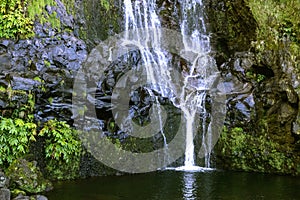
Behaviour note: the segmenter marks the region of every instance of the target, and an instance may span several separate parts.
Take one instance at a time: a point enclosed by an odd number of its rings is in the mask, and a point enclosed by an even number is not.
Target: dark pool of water
[[[240,200],[255,199],[279,200],[286,199],[300,199],[300,177],[294,177],[249,173],[227,172],[222,171],[200,172],[196,172],[162,171],[153,173],[132,175],[100,177],[83,180],[66,182],[59,182],[55,184],[55,189],[47,194],[49,200],[195,200],[202,199],[206,200],[213,199],[225,199],[232,200],[236,199]]]

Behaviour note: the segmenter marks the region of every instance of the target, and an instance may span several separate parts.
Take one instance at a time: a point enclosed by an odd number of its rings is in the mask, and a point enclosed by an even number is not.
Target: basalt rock
[[[299,73],[297,69],[297,62],[292,61],[289,51],[287,49],[267,50],[258,53],[253,47],[252,42],[257,40],[256,33],[258,26],[246,1],[242,0],[236,1],[218,1],[210,0],[205,3],[208,13],[209,26],[212,32],[212,42],[216,51],[215,57],[218,67],[221,72],[226,90],[227,96],[227,117],[224,125],[232,131],[235,127],[242,128],[245,134],[255,137],[263,137],[275,145],[279,144],[282,148],[276,150],[286,156],[287,161],[291,156],[287,152],[293,151],[293,158],[290,165],[292,169],[285,171],[284,173],[298,174],[296,169],[299,164],[299,160],[297,157],[299,153],[299,117]],[[267,39],[263,42],[274,42]],[[216,154],[220,154],[217,149],[216,147]]]
[[[10,195],[11,197],[10,190],[5,188],[4,188],[0,188],[0,199],[3,200],[10,200]]]
[[[36,96],[35,116],[37,121],[43,122],[55,118],[63,120],[70,119],[71,115],[72,84],[76,73],[87,56],[87,51],[85,42],[75,37],[74,33],[65,31],[58,31],[47,24],[41,24],[36,21],[35,28],[35,38],[17,41],[3,40],[0,41],[0,85],[2,88],[15,90],[32,91]],[[67,15],[63,7],[47,7],[47,12],[57,12],[59,17],[62,22],[62,28],[71,28],[75,26],[72,16]],[[9,104],[7,99],[0,97],[0,104],[3,110]],[[10,110],[15,108],[10,104]]]
[[[7,188],[9,184],[9,178],[3,173],[1,169],[0,170],[0,188]]]
[[[10,198],[11,194],[9,189],[7,189],[7,188],[9,184],[9,179],[1,170],[0,168],[0,199],[3,200],[10,200]]]
[[[48,198],[42,195],[29,196],[19,195],[12,200],[47,200]]]
[[[51,182],[45,179],[44,178],[38,167],[36,166],[36,162],[29,162],[24,159],[18,159],[13,162],[7,170],[7,173],[11,180],[13,187],[18,188],[30,194],[34,194],[49,191],[53,188]]]
[[[222,76],[227,97],[227,114],[225,125],[229,127],[244,127],[246,132],[261,135],[265,134],[278,143],[292,145],[298,141],[297,136],[300,132],[299,95],[299,87],[300,83],[298,75],[294,73],[296,68],[287,59],[285,54],[273,52],[265,52],[259,60],[250,43],[255,40],[257,24],[245,0],[230,1],[220,0],[203,1],[206,11],[205,19],[208,23],[215,60]],[[108,37],[120,31],[122,26],[120,10],[117,1],[107,11],[98,0],[75,0],[74,9],[74,16],[67,13],[65,8],[60,1],[56,0],[57,7],[46,6],[46,12],[51,13],[56,12],[62,26],[60,31],[47,24],[35,23],[35,37],[30,39],[17,41],[7,40],[0,40],[0,88],[18,90],[32,91],[35,95],[35,120],[42,123],[54,118],[72,123],[72,117],[81,113],[71,113],[73,93],[73,83],[78,71],[83,65],[89,51]],[[87,102],[89,106],[95,106],[98,119],[88,119],[93,124],[100,124],[104,126],[105,134],[123,142],[129,135],[117,129],[110,115],[106,112],[110,105],[109,99],[118,76],[126,71],[126,67],[137,65],[138,56],[132,55],[132,59],[125,63],[117,61],[113,65],[103,58],[98,57],[99,66],[87,68],[86,73],[94,83],[93,87],[104,86],[97,90],[97,97],[87,94]],[[162,0],[158,2],[161,7],[160,13],[164,26],[171,29],[179,30],[178,20],[180,14],[172,11],[179,4]],[[151,101],[149,95],[142,91],[135,91],[130,99],[132,109],[142,117],[136,119],[142,124],[149,120],[142,110],[147,110]],[[83,169],[82,176],[91,176],[111,174],[110,170],[100,165],[89,153],[82,160],[81,168]],[[13,94],[16,96],[10,99],[6,96],[0,96],[0,109],[3,113],[20,107],[25,96],[21,94]],[[157,138],[152,138],[145,146],[137,147],[142,151],[149,148],[149,143],[159,148],[162,144],[162,138],[157,136]],[[106,75],[104,79],[98,80],[99,71]],[[179,123],[174,116],[174,124]],[[140,107],[135,105],[142,100]],[[162,102],[168,100],[162,98]],[[107,70],[102,69],[107,66]]]

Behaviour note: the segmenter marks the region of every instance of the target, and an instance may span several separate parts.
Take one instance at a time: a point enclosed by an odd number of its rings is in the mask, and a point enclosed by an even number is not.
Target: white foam
[[[168,167],[163,170],[167,170],[182,171],[187,172],[201,172],[212,171],[216,170],[215,168],[211,168],[196,166],[182,166],[178,167]]]

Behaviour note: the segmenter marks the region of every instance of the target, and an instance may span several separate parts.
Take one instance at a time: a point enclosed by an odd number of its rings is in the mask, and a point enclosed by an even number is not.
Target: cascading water
[[[210,168],[210,154],[212,147],[212,142],[210,130],[210,123],[206,116],[205,99],[206,101],[207,93],[212,83],[212,75],[216,73],[216,69],[214,61],[209,55],[211,50],[209,37],[207,35],[203,15],[203,6],[201,0],[184,0],[180,1],[181,13],[180,28],[185,52],[192,52],[197,55],[193,62],[182,71],[183,79],[183,86],[178,90],[178,85],[174,85],[171,75],[174,70],[170,67],[166,53],[162,49],[161,24],[157,9],[156,0],[124,0],[125,18],[125,33],[124,44],[137,46],[140,52],[147,76],[147,80],[152,83],[152,89],[156,90],[162,96],[169,97],[175,106],[181,109],[184,114],[186,125],[185,129],[186,133],[185,146],[185,159],[184,166],[177,168],[177,170],[201,170],[202,168],[195,166],[194,137],[199,122],[195,122],[196,116],[200,116],[202,125],[202,147],[205,157],[205,167]],[[162,129],[162,117],[159,118],[161,129],[166,147],[168,145]],[[172,91],[178,97],[174,98],[170,97],[168,91]],[[128,30],[135,32],[134,36],[127,34]],[[156,113],[163,113],[158,106]],[[152,44],[151,48],[147,48],[150,40]],[[164,86],[161,86],[162,81]]]

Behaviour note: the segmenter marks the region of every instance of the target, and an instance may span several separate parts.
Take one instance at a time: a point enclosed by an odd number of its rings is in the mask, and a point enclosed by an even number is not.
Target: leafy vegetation
[[[219,144],[219,149],[223,160],[227,168],[239,170],[249,171],[268,172],[272,172],[292,174],[297,174],[297,167],[295,163],[296,159],[291,148],[287,146],[276,143],[271,140],[266,136],[257,136],[245,133],[243,129],[238,127],[228,130],[226,127],[220,137]]]
[[[112,4],[112,1],[110,0],[100,0],[101,6],[107,11],[111,8]]]
[[[30,141],[35,141],[36,129],[36,124],[35,124],[31,122],[27,122],[22,119],[16,118],[17,119],[5,118],[1,118],[0,121],[0,156],[1,154],[0,161],[0,165],[5,165],[10,163],[15,159],[21,157],[27,153],[29,152],[29,145]]]
[[[254,71],[248,70],[246,73],[246,78],[253,80],[254,80],[258,83],[259,83],[266,79],[266,76],[262,74],[258,74],[253,72]]]
[[[13,161],[30,154],[30,146],[34,141],[35,143],[38,136],[45,139],[45,145],[44,149],[45,151],[46,169],[50,177],[54,179],[65,179],[74,178],[79,168],[79,162],[81,154],[81,142],[77,139],[77,134],[65,121],[50,120],[42,125],[37,125],[34,120],[35,95],[30,91],[26,92],[26,91],[13,90],[9,87],[0,86],[0,93],[4,99],[11,103],[8,108],[2,110],[2,114],[0,118],[0,167],[7,168]]]
[[[32,111],[33,111],[35,102],[33,94],[29,93],[29,94],[23,91],[14,91],[9,88],[7,89],[2,88],[0,93],[3,95],[7,95],[8,99],[12,99],[14,95],[19,94],[26,95],[27,99],[26,103],[21,106],[17,107],[9,116],[5,116],[6,110],[3,111],[0,120],[0,166],[7,166],[14,160],[23,156],[29,152],[29,148],[30,142],[36,141],[35,140],[37,125],[33,122],[34,118]]]
[[[48,5],[49,6],[55,6],[56,4],[54,0],[30,0],[29,4],[28,5],[28,14],[29,16],[33,21],[36,20],[43,24],[48,22],[50,23],[52,28],[60,29],[61,26],[59,18],[57,18],[56,14],[58,13],[54,12],[50,14],[49,14],[45,11],[45,7]]]
[[[300,23],[299,19],[300,7],[300,2],[297,0],[247,0],[254,17],[258,24],[257,35],[257,40],[254,44],[254,47],[260,52],[271,50],[289,50],[291,53],[291,59],[296,62],[297,56],[300,52]]]
[[[61,27],[60,21],[57,17],[55,12],[48,14],[45,9],[47,5],[51,6],[55,6],[55,0],[0,0],[0,38],[8,38],[23,39],[28,38],[34,36],[33,25],[35,20],[43,24],[49,22],[52,28],[60,29]]]
[[[1,0],[0,3],[0,38],[12,38],[21,39],[33,36],[34,35],[33,30],[33,22],[30,17],[29,18],[26,14],[27,8],[27,0]]]
[[[45,152],[47,161],[47,165],[46,167],[50,177],[56,179],[68,179],[76,177],[76,174],[79,168],[79,164],[81,152],[81,142],[78,140],[76,132],[65,122],[61,122],[56,120],[49,120],[44,126],[39,133],[40,136],[46,137],[46,143]]]

